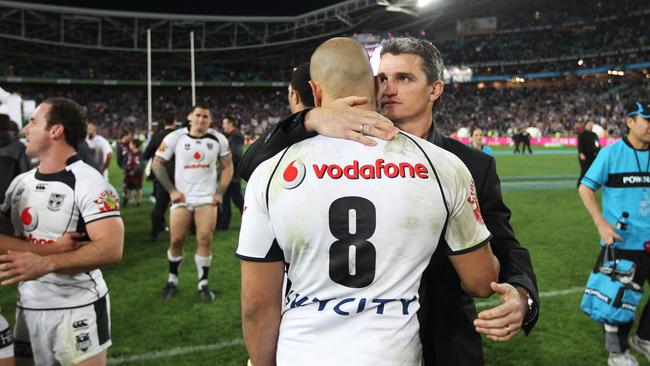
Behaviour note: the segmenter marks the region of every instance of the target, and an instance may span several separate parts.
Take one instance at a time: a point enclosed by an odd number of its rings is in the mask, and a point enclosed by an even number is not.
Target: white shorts
[[[78,308],[51,310],[30,310],[17,308],[16,315],[16,323],[14,335],[15,341],[15,355],[18,363],[23,364],[33,358],[33,363],[37,365],[73,365],[93,357],[99,354],[111,346],[110,331],[110,303],[108,294],[94,303]]]
[[[14,356],[14,349],[12,332],[6,319],[0,314],[0,359],[10,358]]]
[[[206,205],[211,205],[213,201],[213,194],[208,196],[186,196],[184,202],[174,203],[171,205],[171,209],[177,208],[179,207],[183,207],[190,211],[193,211],[197,208]]]

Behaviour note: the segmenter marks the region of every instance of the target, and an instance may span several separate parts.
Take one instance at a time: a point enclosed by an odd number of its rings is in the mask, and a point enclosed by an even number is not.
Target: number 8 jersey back
[[[417,312],[420,306],[419,290],[423,273],[443,234],[450,255],[471,251],[487,243],[490,235],[482,221],[471,176],[459,158],[421,139],[402,133],[390,142],[377,140],[377,146],[370,147],[354,142],[318,136],[293,145],[262,164],[255,170],[248,184],[237,256],[243,260],[260,261],[285,261],[288,282],[278,340],[277,361],[279,365],[300,364],[329,365],[336,361],[352,364],[393,365],[421,365],[421,350]]]

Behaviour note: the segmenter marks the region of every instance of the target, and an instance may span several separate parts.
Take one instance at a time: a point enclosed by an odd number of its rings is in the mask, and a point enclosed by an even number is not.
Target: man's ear
[[[319,84],[313,80],[310,80],[309,83],[311,87],[313,96],[314,96],[314,101],[315,107],[320,107],[322,104],[322,90]]]
[[[300,94],[294,89],[292,89],[290,93],[290,97],[293,104],[296,105],[300,103],[301,103],[301,101]]]
[[[431,102],[434,102],[439,99],[443,92],[444,88],[444,82],[440,80],[436,80],[432,85],[432,90],[429,98]]]
[[[56,124],[52,126],[51,126],[49,130],[50,135],[54,140],[58,140],[63,137],[64,138],[65,138],[64,133],[64,128],[62,124]]]

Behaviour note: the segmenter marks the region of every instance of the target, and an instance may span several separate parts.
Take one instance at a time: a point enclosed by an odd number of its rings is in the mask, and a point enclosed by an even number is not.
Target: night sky
[[[337,3],[343,0],[307,0],[259,1],[231,0],[227,1],[219,0],[187,1],[168,1],[163,0],[153,1],[149,0],[141,1],[109,0],[29,0],[24,2],[100,9],[160,13],[214,15],[266,16],[281,16],[296,15],[315,10]]]

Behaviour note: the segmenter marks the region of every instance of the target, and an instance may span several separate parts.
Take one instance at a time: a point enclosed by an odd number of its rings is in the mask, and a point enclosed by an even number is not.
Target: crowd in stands
[[[75,61],[74,63],[68,63],[7,56],[3,56],[0,60],[0,76],[83,79],[120,80],[147,80],[146,64],[144,60],[140,63],[132,65],[126,64],[117,64],[110,62],[104,63],[100,61],[91,63]],[[265,67],[257,65],[236,67],[224,67],[209,63],[197,64],[195,73],[197,81],[251,82],[270,81],[281,81],[288,80],[290,76],[290,68]],[[152,65],[152,81],[182,81],[190,79],[189,59],[186,63],[179,65],[158,64],[154,61]]]
[[[488,84],[481,88],[474,84],[457,84],[447,85],[435,118],[439,128],[449,135],[461,127],[479,126],[492,135],[508,135],[515,129],[522,127],[538,127],[544,135],[573,134],[580,124],[591,120],[604,127],[613,135],[621,135],[624,105],[632,98],[650,98],[650,79],[630,76],[622,77],[578,79],[550,82],[534,87],[507,87]],[[38,102],[49,96],[58,95],[74,99],[87,108],[89,120],[97,123],[100,134],[108,138],[116,139],[123,129],[139,134],[145,133],[147,128],[146,95],[144,88],[122,87],[59,86],[52,87],[12,85],[10,91],[20,93],[26,99],[34,99]],[[250,137],[258,136],[270,126],[290,114],[287,104],[286,88],[198,88],[197,100],[205,103],[211,107],[217,124],[225,115],[232,115],[239,119],[242,132]],[[153,121],[160,121],[164,110],[174,109],[179,122],[185,121],[191,104],[189,88],[154,88]]]
[[[33,99],[39,102],[52,95],[70,98],[86,107],[88,120],[97,124],[99,133],[107,138],[116,139],[122,130],[132,131],[136,135],[145,134],[147,129],[147,96],[145,88],[121,87],[35,86],[24,86],[12,85],[9,91],[21,94],[24,99]],[[201,102],[211,107],[215,118],[214,126],[218,126],[225,115],[232,115],[242,122],[242,131],[249,135],[257,135],[266,130],[269,126],[290,113],[287,104],[286,89],[274,88],[197,88],[197,102]],[[191,93],[189,88],[155,88],[152,100],[152,118],[154,122],[161,121],[164,113],[171,109],[176,111],[177,122],[184,122],[191,109]]]
[[[443,59],[450,64],[462,64],[495,63],[502,61],[518,61],[535,60],[567,56],[582,57],[589,54],[595,54],[616,51],[626,54],[631,52],[625,50],[650,47],[650,37],[647,30],[650,23],[646,18],[638,17],[609,22],[603,22],[587,26],[579,26],[542,31],[465,37],[438,45],[443,55]]]
[[[493,74],[517,74],[546,71],[567,71],[591,67],[650,61],[650,36],[647,30],[649,25],[650,1],[636,0],[607,2],[600,0],[568,1],[545,0],[532,2],[524,2],[514,10],[498,16],[498,32],[489,35],[467,36],[437,44],[447,65],[470,65],[476,75]],[[89,62],[76,60],[72,63],[59,62],[4,55],[0,60],[0,76],[90,79],[147,80],[146,62],[130,64],[126,62],[114,63],[109,57]],[[283,67],[271,65],[248,64],[225,66],[211,61],[210,56],[197,53],[196,80],[202,81],[242,82],[287,81],[290,76],[290,65]],[[174,64],[153,59],[152,80],[182,81],[190,79],[189,56],[187,61]],[[576,60],[585,58],[583,65],[577,65]]]
[[[624,133],[623,122],[625,104],[633,98],[641,99],[650,97],[650,78],[624,78],[576,79],[565,82],[550,83],[542,87],[494,88],[486,87],[479,90],[475,85],[465,84],[455,84],[446,87],[440,107],[436,114],[436,121],[446,133],[451,133],[462,127],[480,127],[492,135],[510,135],[514,129],[525,127],[537,127],[545,136],[574,134],[578,125],[591,121],[602,126],[613,136],[619,136]]]

